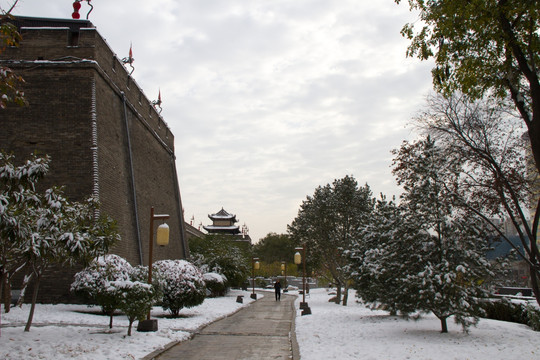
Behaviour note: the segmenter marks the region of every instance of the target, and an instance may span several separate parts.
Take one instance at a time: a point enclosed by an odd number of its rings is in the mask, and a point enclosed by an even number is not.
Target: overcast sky
[[[88,17],[120,58],[127,56],[132,42],[135,69],[133,76],[150,100],[156,100],[160,89],[163,102],[162,115],[174,134],[179,181],[186,222],[194,215],[195,225],[212,223],[207,216],[224,208],[249,227],[251,237],[256,241],[270,232],[284,233],[298,212],[301,202],[319,186],[351,174],[362,184],[368,183],[374,194],[396,195],[400,193],[391,174],[391,150],[412,137],[407,124],[420,107],[431,88],[430,63],[405,57],[408,42],[399,35],[402,24],[417,20],[405,4],[397,5],[391,0],[91,0],[94,9]],[[40,17],[71,18],[72,0],[21,0],[14,14]],[[84,0],[80,12],[84,19],[90,8]],[[10,1],[0,0],[4,11]]]

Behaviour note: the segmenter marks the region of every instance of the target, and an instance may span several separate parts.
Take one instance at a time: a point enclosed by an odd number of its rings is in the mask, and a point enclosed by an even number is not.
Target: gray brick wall
[[[21,162],[32,153],[49,154],[52,158],[51,171],[42,184],[44,188],[54,185],[65,185],[66,196],[77,202],[97,192],[104,212],[113,217],[118,223],[122,239],[111,252],[126,258],[133,266],[139,264],[142,255],[144,265],[148,263],[150,208],[154,205],[156,213],[168,213],[171,232],[170,246],[162,249],[154,247],[154,259],[184,258],[189,251],[185,239],[183,214],[174,161],[174,136],[133,79],[95,28],[81,29],[78,33],[66,28],[22,28],[23,40],[19,48],[10,48],[0,55],[0,60],[25,78],[24,89],[29,105],[23,108],[12,107],[0,113],[0,148],[14,153]],[[48,302],[71,301],[69,286],[75,269],[52,269],[42,281],[40,301]],[[138,218],[142,250],[138,246],[136,213]],[[135,196],[132,187],[132,173],[136,191]],[[131,153],[128,145],[128,135],[131,145]]]

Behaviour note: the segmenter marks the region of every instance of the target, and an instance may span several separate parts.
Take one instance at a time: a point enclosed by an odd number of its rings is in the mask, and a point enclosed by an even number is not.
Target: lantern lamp
[[[298,265],[302,263],[302,257],[299,251],[297,251],[294,256],[294,262],[297,266]]]
[[[168,245],[169,241],[169,227],[166,223],[162,223],[157,229],[157,232],[156,241],[159,246],[164,246]]]

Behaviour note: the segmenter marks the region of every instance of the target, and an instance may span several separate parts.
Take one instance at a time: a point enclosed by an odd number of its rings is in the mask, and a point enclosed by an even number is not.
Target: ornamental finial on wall
[[[92,1],[90,0],[75,0],[73,4],[73,8],[74,10],[72,14],[72,18],[75,19],[80,19],[80,16],[79,11],[81,7],[81,4],[79,4],[83,1],[86,1],[90,7],[90,9],[87,14],[86,17],[87,20],[91,11],[92,13],[93,7],[90,2]]]

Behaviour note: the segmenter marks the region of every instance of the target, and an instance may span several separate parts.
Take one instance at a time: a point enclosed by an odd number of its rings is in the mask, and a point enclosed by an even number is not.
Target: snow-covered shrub
[[[540,310],[533,305],[513,302],[506,298],[502,298],[495,301],[485,301],[482,305],[486,318],[503,321],[518,323],[530,326],[534,331],[540,331]]]
[[[132,270],[131,265],[124,259],[119,256],[112,254],[108,254],[97,258],[86,268],[74,275],[74,281],[71,286],[71,291],[87,300],[89,303],[101,306],[103,312],[111,317],[109,327],[112,327],[113,317],[115,310],[119,308],[119,300],[115,291],[111,291],[110,282],[119,281],[129,281]]]
[[[534,306],[530,305],[529,304],[526,308],[528,320],[528,324],[532,329],[536,331],[540,331],[540,309]]]
[[[210,293],[209,297],[215,297],[224,296],[227,290],[226,282],[227,280],[225,276],[214,272],[206,273],[203,276],[206,288]]]
[[[109,283],[108,290],[111,294],[115,294],[118,301],[118,308],[125,313],[129,321],[128,333],[126,335],[131,336],[132,323],[136,320],[143,320],[151,309],[158,299],[158,295],[154,287],[149,284],[136,281],[126,280],[128,281],[113,281]]]
[[[148,267],[143,265],[138,265],[133,267],[132,266],[130,273],[130,279],[133,281],[147,282],[148,280]]]
[[[192,307],[200,304],[204,301],[205,295],[205,286],[202,272],[196,267],[187,261],[183,260],[162,260],[154,263],[153,267],[154,279],[163,295],[162,302],[163,309],[169,311],[173,317],[178,317],[180,310],[185,307]]]

